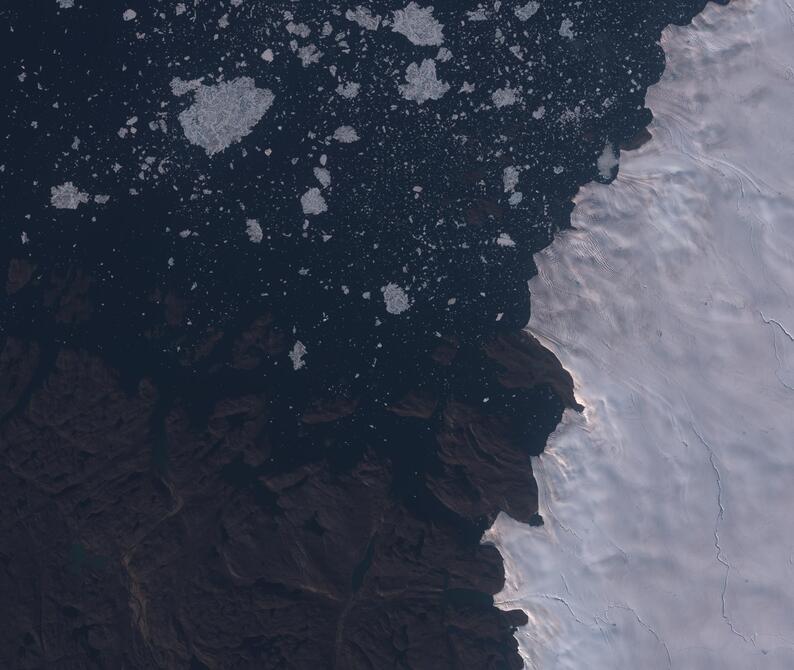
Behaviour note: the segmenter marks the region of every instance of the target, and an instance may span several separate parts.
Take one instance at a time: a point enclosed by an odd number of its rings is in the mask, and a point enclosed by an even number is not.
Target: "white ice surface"
[[[788,670],[794,667],[794,15],[788,0],[735,0],[725,7],[710,4],[691,26],[667,28],[662,39],[669,63],[661,82],[649,91],[647,104],[654,111],[653,139],[638,151],[622,154],[619,177],[610,185],[590,184],[579,194],[570,230],[536,258],[540,274],[531,282],[533,314],[528,328],[553,350],[574,377],[577,397],[587,408],[583,416],[569,411],[536,465],[544,527],[522,526],[502,514],[489,535],[506,558],[507,584],[497,599],[504,608],[524,608],[531,623],[517,632],[527,667],[548,670],[657,670]]]

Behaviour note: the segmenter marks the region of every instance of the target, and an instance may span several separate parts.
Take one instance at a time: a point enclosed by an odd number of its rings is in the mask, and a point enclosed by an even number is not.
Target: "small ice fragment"
[[[345,18],[356,23],[362,28],[373,31],[378,29],[381,19],[381,15],[373,15],[370,9],[359,5],[353,10],[349,9],[346,11]]]
[[[531,0],[523,6],[515,8],[514,12],[517,18],[522,21],[525,21],[532,17],[540,8],[540,3]]]
[[[323,188],[327,188],[331,183],[331,175],[329,170],[325,168],[321,167],[315,167],[313,170],[314,175],[320,183]]]
[[[507,87],[498,89],[492,93],[492,100],[496,108],[499,108],[515,104],[518,100],[518,94],[516,90],[511,88]]]
[[[574,33],[572,30],[573,23],[571,19],[566,18],[562,20],[559,30],[559,34],[563,37],[570,39],[574,39]]]
[[[422,46],[440,46],[444,40],[443,27],[433,16],[433,5],[423,8],[411,1],[404,9],[393,11],[392,31],[402,34],[415,45]]]
[[[438,79],[436,71],[436,63],[431,59],[424,59],[420,65],[412,63],[407,67],[405,75],[406,84],[400,84],[398,88],[403,98],[407,100],[413,100],[420,105],[429,100],[438,100],[450,89],[449,84]]]
[[[336,93],[342,97],[348,99],[354,98],[358,95],[360,88],[360,84],[353,82],[348,82],[343,84],[339,84],[336,89]]]
[[[257,219],[246,219],[246,233],[250,241],[257,244],[262,242],[263,238],[263,231]]]
[[[341,143],[351,143],[359,140],[360,139],[355,129],[348,125],[343,125],[336,129],[333,136],[335,140]]]
[[[299,370],[307,365],[303,359],[307,352],[306,346],[298,339],[293,346],[292,350],[287,354],[292,361],[294,370]]]
[[[309,215],[318,215],[327,211],[327,204],[318,187],[312,187],[301,196],[300,200],[303,213]]]
[[[410,308],[410,302],[408,296],[405,290],[397,284],[390,283],[380,289],[382,290],[387,313],[398,315]]]
[[[51,195],[50,202],[52,207],[59,209],[65,209],[76,210],[79,205],[89,202],[89,194],[80,191],[70,180],[58,186],[51,187]]]
[[[514,166],[509,166],[504,168],[502,177],[503,181],[504,192],[507,193],[514,191],[516,186],[518,185],[519,177],[519,170]]]

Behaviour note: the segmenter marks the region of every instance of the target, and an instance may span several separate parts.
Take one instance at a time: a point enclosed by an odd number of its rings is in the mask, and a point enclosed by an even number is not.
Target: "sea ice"
[[[367,8],[359,5],[354,10],[348,9],[345,15],[347,19],[356,23],[361,27],[367,30],[373,31],[378,29],[381,19],[381,15],[373,15],[371,11]]]
[[[258,219],[246,219],[246,233],[250,241],[257,244],[262,242],[263,238],[263,231]]]
[[[522,21],[526,21],[537,13],[540,8],[540,3],[531,0],[524,5],[516,8],[515,8],[514,12],[517,18]]]
[[[787,0],[748,0],[723,6],[710,3],[689,27],[667,27],[662,37],[667,66],[661,81],[649,89],[646,104],[653,112],[652,139],[637,150],[622,154],[619,174],[610,184],[592,183],[578,192],[570,228],[535,258],[540,273],[531,281],[532,316],[528,327],[570,370],[584,414],[567,411],[543,454],[534,460],[543,526],[522,526],[502,514],[489,534],[505,558],[506,584],[495,600],[507,609],[524,608],[531,622],[517,634],[527,668],[566,670],[597,668],[668,670],[790,670],[794,665],[792,622],[794,547],[794,453],[791,442],[794,431],[794,192],[790,110],[794,108],[794,87],[787,85],[784,64],[794,61]]]
[[[387,313],[398,315],[410,308],[410,304],[409,297],[404,289],[395,283],[390,283],[380,289],[382,290]]]
[[[294,370],[299,370],[305,367],[304,357],[307,353],[307,347],[299,340],[297,340],[288,355],[292,362]]]
[[[89,194],[80,191],[70,180],[58,186],[51,187],[51,194],[50,203],[54,208],[75,210],[80,205],[88,202],[90,198]]]
[[[233,80],[212,85],[196,85],[196,81],[184,82],[178,79],[172,80],[171,86],[177,96],[189,90],[194,90],[195,103],[179,114],[179,119],[186,137],[191,143],[204,148],[208,156],[212,156],[224,150],[249,134],[271,106],[275,97],[270,90],[257,88],[253,79],[249,77],[240,77]],[[175,86],[175,82],[182,82]]]
[[[301,196],[300,200],[303,213],[309,215],[318,215],[327,211],[327,204],[318,187],[312,187]]]
[[[414,2],[410,2],[404,9],[393,11],[392,30],[403,35],[416,45],[421,46],[440,46],[444,40],[443,27],[433,16],[433,6],[421,7]]]
[[[420,105],[429,100],[438,100],[450,89],[449,84],[438,79],[436,71],[436,63],[431,59],[424,59],[420,65],[412,63],[407,67],[405,77],[407,83],[398,85],[399,91],[404,99],[415,101]]]

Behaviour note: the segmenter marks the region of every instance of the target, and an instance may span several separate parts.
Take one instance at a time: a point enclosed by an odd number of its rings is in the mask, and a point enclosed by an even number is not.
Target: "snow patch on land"
[[[792,608],[794,601],[794,486],[794,411],[794,147],[790,117],[794,96],[790,80],[794,51],[787,0],[747,0],[722,7],[711,3],[690,27],[669,27],[662,35],[668,66],[661,82],[650,89],[646,103],[653,111],[652,140],[621,158],[621,170],[612,184],[589,184],[578,196],[571,228],[535,258],[540,272],[531,282],[532,315],[529,327],[571,371],[584,414],[567,412],[544,453],[534,461],[544,526],[529,528],[501,515],[489,534],[505,557],[506,585],[496,599],[505,609],[523,608],[531,622],[517,633],[527,668],[550,670],[601,668],[660,670],[784,670],[794,667]]]

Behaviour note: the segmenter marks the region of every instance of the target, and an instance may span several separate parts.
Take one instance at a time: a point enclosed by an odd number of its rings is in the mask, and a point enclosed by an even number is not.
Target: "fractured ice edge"
[[[603,668],[781,670],[794,667],[794,638],[791,633],[793,509],[794,357],[794,235],[793,154],[780,139],[789,137],[794,94],[783,65],[794,57],[785,0],[752,1],[709,7],[688,27],[669,27],[662,36],[668,64],[661,82],[648,90],[647,103],[654,113],[651,142],[622,157],[620,173],[612,185],[589,184],[578,196],[570,230],[536,257],[540,273],[531,283],[533,312],[529,327],[574,375],[577,397],[587,408],[583,416],[568,411],[542,456],[534,460],[544,526],[522,526],[502,515],[489,533],[505,559],[507,582],[497,600],[506,609],[522,606],[531,621],[518,635],[527,668]],[[613,170],[610,146],[598,162],[604,178]]]

